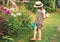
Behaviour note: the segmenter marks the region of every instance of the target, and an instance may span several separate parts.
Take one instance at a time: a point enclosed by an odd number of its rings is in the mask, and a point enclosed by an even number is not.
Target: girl
[[[45,17],[46,19],[45,14],[45,9],[43,7],[43,3],[41,1],[37,1],[37,3],[36,1],[34,7],[38,8],[37,9],[37,12],[35,21],[34,34],[33,38],[30,39],[32,40],[36,40],[36,36],[37,30],[38,32],[38,39],[37,40],[41,40],[41,28],[43,27],[44,19]]]

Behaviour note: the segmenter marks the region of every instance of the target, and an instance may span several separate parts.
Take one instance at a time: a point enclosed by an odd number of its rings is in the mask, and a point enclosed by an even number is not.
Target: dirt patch
[[[57,36],[57,34],[53,34],[50,42],[57,42],[56,38]]]
[[[57,36],[58,36],[55,32],[52,36],[51,41],[49,42],[57,42]],[[56,30],[56,32],[60,32],[60,26],[59,24]]]
[[[55,40],[57,36],[57,34],[53,34],[52,39],[53,40]]]
[[[60,32],[60,24],[57,28],[57,32]]]

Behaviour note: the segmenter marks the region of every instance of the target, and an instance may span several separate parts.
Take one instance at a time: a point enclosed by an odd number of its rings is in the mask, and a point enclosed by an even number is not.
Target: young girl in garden
[[[45,18],[46,18],[45,12],[46,13],[44,8],[43,7],[43,3],[41,1],[37,1],[37,3],[36,1],[34,7],[38,8],[37,9],[37,12],[35,22],[34,31],[34,35],[32,39],[31,37],[31,40],[41,40],[41,28],[43,27],[44,19]],[[36,39],[36,36],[38,30],[38,38]]]

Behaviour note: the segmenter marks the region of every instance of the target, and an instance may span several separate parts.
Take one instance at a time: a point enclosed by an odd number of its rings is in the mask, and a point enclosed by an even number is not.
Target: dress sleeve
[[[46,14],[46,11],[44,10],[43,9],[42,14]]]
[[[43,9],[42,14],[43,18],[46,18],[46,11],[44,10]]]

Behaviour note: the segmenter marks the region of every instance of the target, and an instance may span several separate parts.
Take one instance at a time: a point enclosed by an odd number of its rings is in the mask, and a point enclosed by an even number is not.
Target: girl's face
[[[42,7],[38,7],[36,8],[42,10],[44,8]]]

